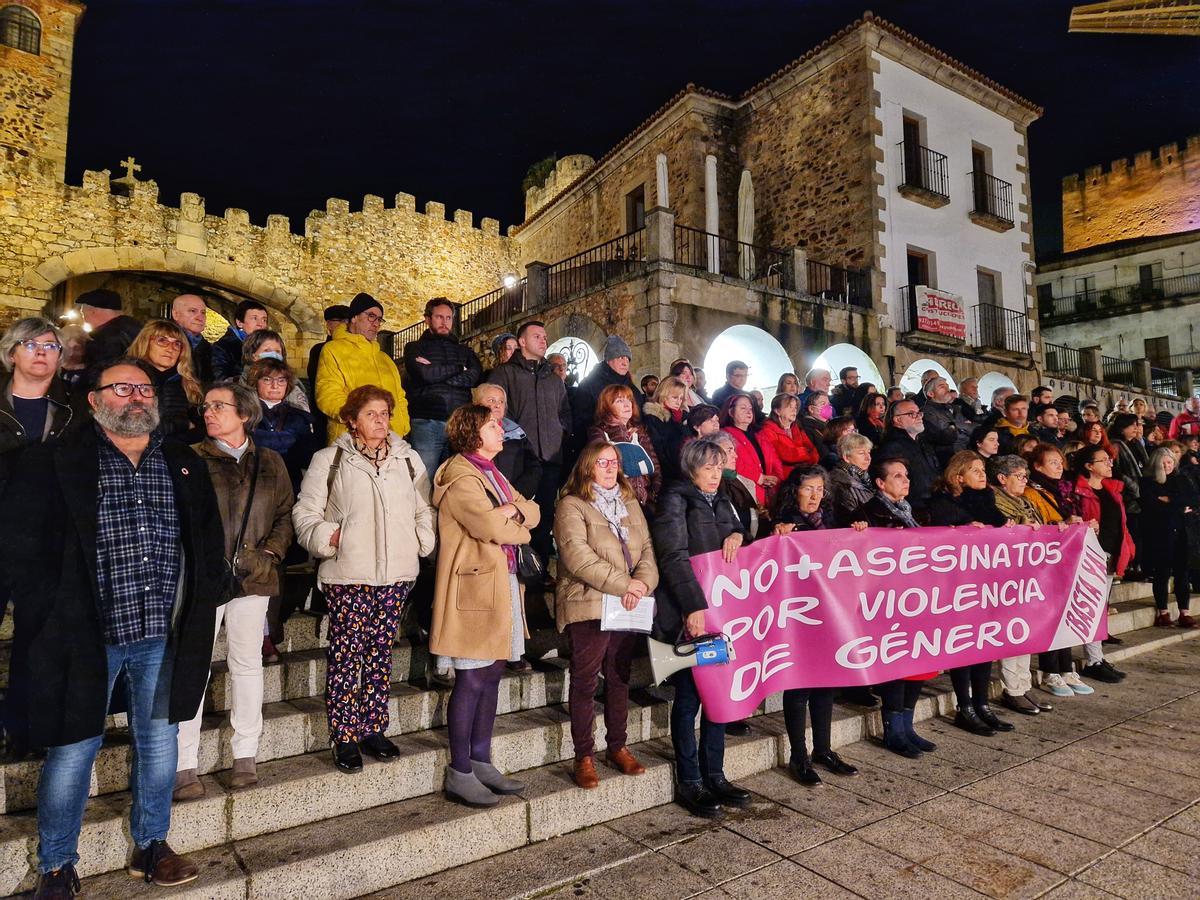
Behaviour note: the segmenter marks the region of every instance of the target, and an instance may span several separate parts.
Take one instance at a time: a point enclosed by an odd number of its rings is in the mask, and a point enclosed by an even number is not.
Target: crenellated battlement
[[[51,163],[37,157],[0,154],[0,245],[18,250],[0,258],[0,298],[11,307],[39,308],[62,281],[90,273],[132,271],[174,272],[257,298],[287,316],[302,332],[320,331],[320,308],[364,290],[376,295],[388,308],[389,320],[403,324],[416,319],[429,296],[446,296],[463,302],[494,288],[516,265],[515,243],[501,233],[496,218],[476,219],[470,210],[454,210],[449,218],[445,204],[430,200],[419,210],[414,195],[398,192],[390,203],[374,193],[364,196],[354,209],[350,200],[331,196],[322,209],[310,211],[297,231],[288,215],[272,214],[255,223],[246,209],[228,208],[218,214],[207,209],[203,195],[183,191],[175,207],[160,202],[158,183],[140,176],[141,166],[131,157],[120,163],[125,173],[116,177],[111,170],[84,171],[79,185],[63,184]]]
[[[1106,167],[1102,165],[1089,166],[1083,172],[1065,176],[1062,181],[1064,250],[1070,251],[1129,238],[1171,234],[1200,228],[1200,135],[1192,135],[1183,143],[1164,144],[1155,151],[1143,149],[1130,158],[1115,159]]]

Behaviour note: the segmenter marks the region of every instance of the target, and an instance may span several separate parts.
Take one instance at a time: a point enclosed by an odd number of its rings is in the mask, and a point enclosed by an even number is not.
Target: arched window
[[[37,55],[40,51],[41,24],[36,15],[27,8],[13,4],[0,9],[0,44]]]

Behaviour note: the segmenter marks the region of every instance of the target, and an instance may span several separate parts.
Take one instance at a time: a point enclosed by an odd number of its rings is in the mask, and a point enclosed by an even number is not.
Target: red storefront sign
[[[966,341],[966,318],[961,296],[920,285],[915,288],[916,318],[917,330],[928,333],[940,334],[956,339]]]

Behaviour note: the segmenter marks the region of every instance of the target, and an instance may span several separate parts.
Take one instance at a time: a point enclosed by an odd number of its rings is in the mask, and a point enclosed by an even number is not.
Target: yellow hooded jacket
[[[352,389],[366,385],[377,385],[393,394],[395,404],[391,418],[391,430],[402,437],[408,434],[410,427],[406,398],[401,384],[400,373],[394,361],[384,353],[376,343],[340,327],[335,332],[333,338],[321,352],[316,378],[315,391],[318,409],[328,417],[328,442],[332,444],[346,429],[337,416]]]

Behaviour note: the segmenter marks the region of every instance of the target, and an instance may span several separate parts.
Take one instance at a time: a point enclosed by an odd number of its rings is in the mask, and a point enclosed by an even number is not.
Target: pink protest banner
[[[732,642],[735,658],[730,664],[692,669],[708,716],[715,721],[733,721],[749,716],[766,696],[788,688],[866,685],[1007,657],[1075,646],[1105,637],[1109,584],[1105,553],[1088,527],[1074,524],[1062,532],[1056,527],[873,529],[800,532],[759,541],[739,551],[734,563],[726,564],[718,551],[691,559],[709,606],[704,618],[709,632],[723,632]]]

